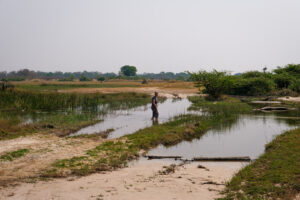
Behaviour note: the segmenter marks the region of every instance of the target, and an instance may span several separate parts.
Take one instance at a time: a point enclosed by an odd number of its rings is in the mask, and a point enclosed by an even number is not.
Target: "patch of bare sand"
[[[59,92],[63,92],[63,93],[67,92],[70,93],[74,92],[83,93],[98,93],[96,92],[103,93],[113,93],[132,92],[141,93],[152,94],[156,91],[158,92],[160,96],[163,96],[169,98],[177,97],[184,98],[191,96],[197,95],[198,91],[198,89],[194,88],[169,88],[149,87],[121,87],[117,88],[80,88],[64,90],[59,90]]]
[[[16,139],[10,140],[4,140],[0,141],[0,154],[2,154],[4,152],[16,150],[22,148],[27,148],[27,147],[37,143],[40,141],[32,137],[21,137]]]
[[[1,154],[15,150],[25,148],[29,149],[31,151],[26,155],[12,161],[0,161],[0,187],[26,179],[29,177],[36,177],[43,170],[48,168],[51,164],[57,160],[61,159],[70,158],[76,156],[84,155],[86,151],[100,144],[104,140],[100,138],[96,140],[85,138],[60,138],[56,136],[52,135],[34,135],[36,136],[24,137],[5,141],[1,141],[2,146],[1,147]]]
[[[288,97],[282,97],[278,98],[279,100],[286,101],[296,102],[300,102],[300,97],[292,97],[286,96]]]
[[[3,199],[14,200],[12,199],[25,200],[55,200],[70,199],[74,200],[78,199],[129,200],[171,200],[180,199],[190,200],[199,199],[207,200],[219,197],[219,193],[224,187],[225,182],[230,180],[234,173],[240,169],[245,164],[241,163],[201,163],[207,169],[197,167],[200,163],[195,163],[187,164],[176,168],[175,172],[165,175],[161,175],[158,171],[164,170],[163,166],[171,164],[169,161],[146,161],[142,160],[134,164],[130,167],[111,172],[107,172],[103,174],[93,174],[89,176],[78,178],[57,179],[47,182],[40,182],[31,184],[27,183],[23,183],[17,187],[7,188],[0,191],[0,195]]]

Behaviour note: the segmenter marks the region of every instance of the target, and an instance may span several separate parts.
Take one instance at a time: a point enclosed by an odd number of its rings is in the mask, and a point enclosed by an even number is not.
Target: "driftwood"
[[[197,157],[192,159],[192,161],[245,161],[250,162],[251,160],[251,158],[247,156],[245,157]]]
[[[181,159],[181,156],[161,156],[149,155],[144,156],[147,157],[149,160],[154,159],[173,159],[178,160],[176,159]]]

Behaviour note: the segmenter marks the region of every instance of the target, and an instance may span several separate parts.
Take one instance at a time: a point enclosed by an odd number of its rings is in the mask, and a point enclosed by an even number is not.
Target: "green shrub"
[[[248,71],[250,72],[246,72],[241,75],[243,79],[244,78],[251,78],[260,77],[264,76],[264,73],[257,71]]]
[[[82,75],[79,80],[82,81],[90,81],[92,80],[87,77],[83,75]]]
[[[280,89],[284,88],[288,88],[289,86],[292,82],[294,78],[288,74],[287,73],[284,73],[280,74],[276,74],[274,77],[274,81],[276,85],[277,88]]]
[[[295,80],[290,84],[289,89],[290,89],[298,93],[300,93],[300,80]]]
[[[274,82],[270,79],[269,79],[262,77],[255,77],[257,78],[253,78],[243,79],[242,78],[234,80],[234,84],[230,92],[230,94],[239,95],[245,95],[254,96],[267,94],[273,90],[274,88]]]
[[[105,81],[105,77],[98,77],[97,80],[101,82]]]
[[[199,87],[200,90],[203,89],[203,93],[209,94],[209,96],[215,99],[216,99],[220,98],[222,94],[226,93],[231,87],[233,83],[232,80],[231,76],[229,76],[227,72],[219,72],[215,70],[211,71],[213,72],[200,71],[197,73],[189,73],[191,74],[191,78],[194,82],[196,87]]]
[[[288,65],[282,68],[283,67],[279,67],[273,71],[277,74],[280,74],[285,73],[289,74],[289,75],[299,79],[300,77],[300,64],[294,65],[296,64],[288,64]]]

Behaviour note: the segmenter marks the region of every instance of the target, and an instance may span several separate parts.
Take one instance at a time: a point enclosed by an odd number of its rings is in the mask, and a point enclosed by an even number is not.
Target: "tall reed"
[[[114,107],[123,107],[127,108],[143,105],[149,102],[148,95],[143,94],[129,93],[107,94],[95,93],[91,94],[71,93],[47,92],[25,91],[16,90],[10,91],[0,92],[0,109],[5,110],[5,109],[26,110],[55,110],[72,109],[78,108],[87,109],[92,107],[94,108],[101,104],[107,104]]]

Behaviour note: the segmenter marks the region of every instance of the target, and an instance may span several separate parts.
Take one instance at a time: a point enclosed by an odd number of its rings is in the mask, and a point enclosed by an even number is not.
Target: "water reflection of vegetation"
[[[208,116],[213,120],[217,121],[220,123],[215,123],[213,129],[216,130],[220,130],[229,129],[235,124],[236,124],[239,119],[241,114],[247,114],[252,113],[252,107],[246,103],[241,102],[239,99],[233,98],[228,98],[218,101],[208,101],[203,97],[190,97],[189,100],[193,103],[189,109],[190,110],[201,110],[204,115]]]
[[[212,117],[217,117],[221,121],[213,129],[218,130],[230,129],[243,115],[256,116],[266,116],[264,117],[270,116],[274,117],[274,119],[280,123],[284,122],[290,125],[298,125],[300,117],[300,109],[299,105],[285,105],[285,106],[297,108],[295,110],[279,112],[269,112],[253,111],[253,108],[258,108],[259,105],[248,104],[248,101],[241,101],[241,99],[228,97],[218,101],[208,101],[203,97],[190,97],[189,100],[193,103],[189,110],[201,110],[203,113]],[[226,123],[222,123],[222,119],[226,119]]]

